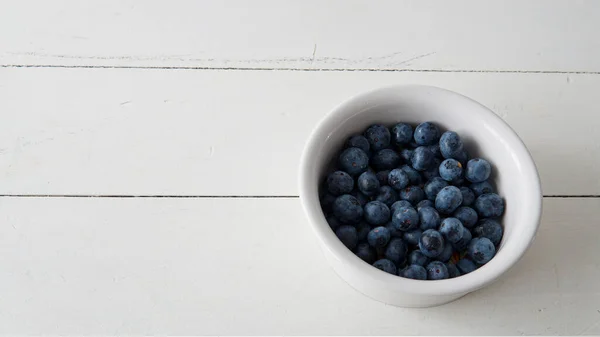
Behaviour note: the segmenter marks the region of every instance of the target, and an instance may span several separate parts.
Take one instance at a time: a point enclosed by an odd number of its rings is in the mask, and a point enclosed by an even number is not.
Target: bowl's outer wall
[[[300,178],[300,194],[302,203],[329,263],[340,276],[356,289],[379,301],[399,306],[418,307],[437,305],[451,301],[492,282],[519,260],[535,236],[541,213],[541,188],[538,174],[533,161],[524,144],[508,125],[487,108],[461,95],[439,88],[424,86],[400,86],[381,89],[355,97],[342,105],[326,116],[313,132],[306,146],[301,163]],[[332,161],[350,135],[360,133],[370,124],[379,123],[390,126],[398,122],[407,122],[415,125],[425,121],[434,121],[441,129],[456,131],[462,138],[472,156],[477,155],[489,160],[493,166],[493,179],[500,195],[506,200],[506,210],[503,221],[505,233],[496,257],[475,272],[455,279],[439,281],[420,281],[408,280],[384,273],[364,263],[344,247],[327,225],[319,204],[318,187]]]

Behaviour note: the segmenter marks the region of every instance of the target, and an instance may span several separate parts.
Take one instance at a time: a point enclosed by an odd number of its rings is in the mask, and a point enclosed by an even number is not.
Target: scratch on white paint
[[[578,335],[582,335],[587,332],[596,327],[600,324],[600,318],[597,319],[585,328],[585,329],[578,333]]]
[[[107,56],[89,55],[75,55],[55,54],[51,54],[39,52],[7,52],[6,54],[18,56],[28,56],[40,58],[74,59],[79,60],[97,60],[112,61],[116,60],[125,61],[166,61],[170,60],[181,61],[192,61],[197,60],[214,61],[214,59],[201,59],[185,58],[186,55],[157,55],[153,56],[139,55],[111,55]]]
[[[384,67],[392,67],[404,65],[410,65],[412,61],[418,60],[436,54],[437,52],[431,52],[414,56],[407,59],[396,61],[398,55],[404,54],[406,52],[397,52],[376,56],[352,58],[329,56],[316,57],[317,45],[315,42],[313,49],[313,54],[309,57],[292,57],[270,58],[245,59],[227,58],[202,58],[190,56],[189,54],[181,55],[112,55],[105,56],[91,55],[78,55],[54,54],[39,52],[9,52],[5,54],[20,56],[27,56],[37,58],[47,58],[76,60],[83,61],[117,61],[140,62],[151,62],[155,61],[168,62],[220,63],[232,66],[251,67],[262,63],[272,65],[278,65],[285,63],[293,62],[312,66],[314,64],[329,65],[341,62],[348,66],[355,66],[362,65],[365,67],[373,66]]]
[[[553,271],[555,279],[556,287],[558,289],[560,289],[559,275],[558,274],[557,266],[555,263],[553,266]]]
[[[409,62],[423,58],[436,54],[436,52],[432,52],[428,53],[416,56],[408,59],[404,61],[402,61],[396,64],[397,65],[402,65],[409,64]]]

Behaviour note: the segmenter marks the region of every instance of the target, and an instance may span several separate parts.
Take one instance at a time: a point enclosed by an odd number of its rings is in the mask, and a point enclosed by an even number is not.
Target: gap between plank
[[[80,69],[137,69],[160,70],[198,70],[235,71],[287,71],[330,72],[414,72],[447,73],[507,73],[530,74],[576,74],[599,75],[600,71],[581,71],[537,70],[480,70],[458,69],[453,70],[445,69],[390,69],[368,68],[357,68],[353,69],[341,68],[303,68],[281,67],[258,67],[254,68],[236,67],[207,67],[185,66],[121,66],[99,65],[37,65],[15,64],[9,64],[5,65],[0,65],[0,68],[57,68]]]
[[[0,197],[5,198],[158,198],[191,199],[225,199],[229,198],[248,199],[293,199],[300,197],[297,195],[276,195],[278,196],[270,195],[110,195],[76,194],[0,194]],[[544,195],[543,198],[600,198],[600,195]]]

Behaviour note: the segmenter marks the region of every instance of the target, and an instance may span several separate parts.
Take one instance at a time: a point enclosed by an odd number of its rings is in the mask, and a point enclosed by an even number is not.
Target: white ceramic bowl
[[[409,85],[383,88],[353,97],[328,114],[316,127],[307,142],[301,161],[299,183],[301,202],[326,258],[338,275],[358,291],[376,300],[393,305],[407,307],[427,307],[447,303],[489,284],[497,279],[519,260],[531,244],[538,228],[542,205],[542,195],[539,177],[534,163],[526,147],[514,131],[500,118],[484,106],[462,95],[437,87]],[[480,156],[490,161],[493,166],[492,177],[500,195],[505,199],[506,209],[503,219],[504,235],[496,255],[491,261],[474,272],[452,279],[433,281],[422,281],[403,278],[383,272],[362,261],[344,246],[327,224],[320,205],[318,187],[327,170],[349,136],[363,132],[370,124],[381,123],[388,126],[400,122],[419,123],[433,120],[442,130],[453,130],[459,134],[470,154]]]

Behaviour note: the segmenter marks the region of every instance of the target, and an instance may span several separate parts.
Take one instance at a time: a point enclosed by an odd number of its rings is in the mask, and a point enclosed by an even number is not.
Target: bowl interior
[[[402,287],[411,287],[413,291],[445,293],[451,287],[458,292],[473,290],[496,278],[519,259],[532,241],[538,226],[541,209],[541,191],[539,179],[533,160],[521,140],[508,125],[488,109],[476,102],[461,95],[439,88],[423,86],[400,86],[381,89],[358,96],[343,104],[327,116],[314,131],[305,149],[301,179],[301,197],[317,233],[337,257],[359,265],[364,264],[380,277],[389,277],[389,282],[405,282]],[[319,204],[318,187],[344,143],[350,135],[361,133],[371,124],[380,123],[389,126],[399,122],[407,122],[415,125],[425,121],[435,122],[443,131],[452,130],[458,133],[472,157],[479,156],[489,161],[493,166],[492,178],[499,193],[505,200],[506,211],[502,221],[505,233],[496,256],[487,264],[474,272],[455,279],[436,281],[414,281],[387,274],[365,264],[343,246],[328,227]]]

